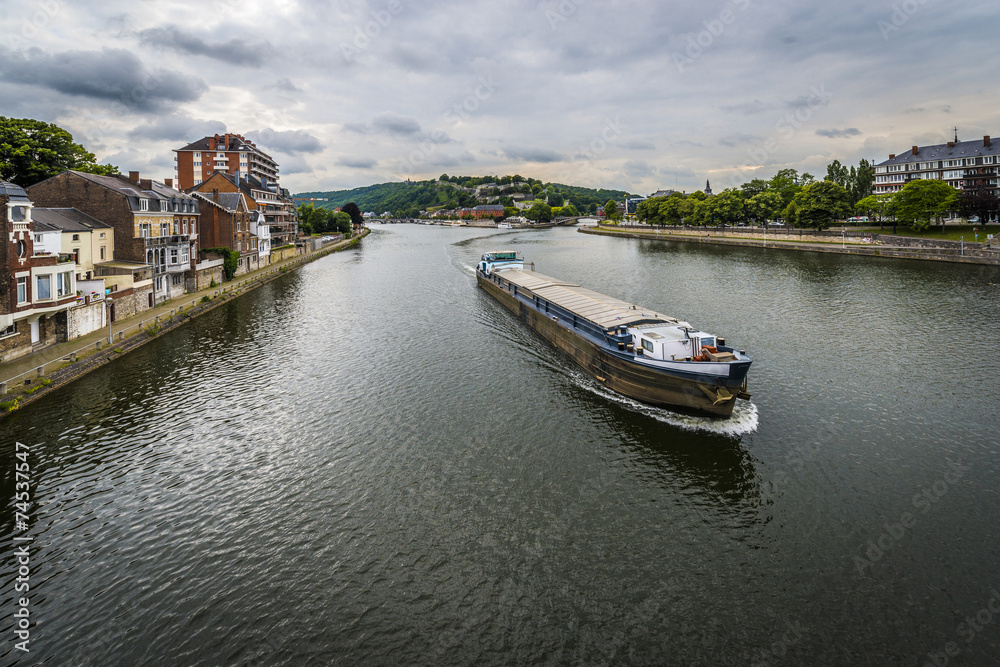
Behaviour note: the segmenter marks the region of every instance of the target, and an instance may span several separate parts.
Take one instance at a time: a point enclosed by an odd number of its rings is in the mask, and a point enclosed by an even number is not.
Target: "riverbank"
[[[19,408],[141,346],[232,299],[319,258],[354,246],[371,232],[366,229],[354,238],[335,243],[316,251],[278,262],[219,286],[188,294],[126,319],[113,323],[110,331],[106,328],[79,338],[47,347],[37,352],[0,365],[0,419]]]
[[[878,234],[867,231],[850,230],[845,232],[814,232],[810,230],[786,229],[765,232],[752,229],[685,228],[681,229],[650,229],[646,227],[601,226],[578,229],[582,233],[631,238],[664,240],[682,242],[784,249],[842,254],[1000,266],[1000,250],[994,249],[983,243],[963,243]]]

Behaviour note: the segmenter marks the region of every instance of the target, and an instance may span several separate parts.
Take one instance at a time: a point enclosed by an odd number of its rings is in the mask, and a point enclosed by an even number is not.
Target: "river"
[[[994,664],[1000,648],[1000,381],[1000,273],[997,268],[608,238],[566,230],[495,230],[379,225],[359,247],[309,264],[184,326],[0,421],[0,473],[3,479],[0,664],[100,665],[797,664]],[[483,251],[516,249],[544,272],[687,320],[753,355],[748,401],[727,421],[679,416],[608,394],[476,286],[473,268]],[[30,655],[15,649],[17,561],[14,536],[29,536],[30,561]],[[15,440],[27,445],[32,506],[27,533],[15,528]]]

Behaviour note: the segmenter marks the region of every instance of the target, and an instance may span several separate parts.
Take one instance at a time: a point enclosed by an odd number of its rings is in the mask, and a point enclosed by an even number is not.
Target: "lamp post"
[[[111,327],[112,321],[112,313],[113,299],[109,297],[105,297],[109,333],[108,340],[109,345],[113,344],[113,335]]]

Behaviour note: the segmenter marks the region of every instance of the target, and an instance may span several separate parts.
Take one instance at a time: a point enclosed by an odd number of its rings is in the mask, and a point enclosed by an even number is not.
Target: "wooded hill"
[[[586,188],[555,183],[544,183],[535,179],[518,176],[449,176],[445,173],[438,180],[386,183],[346,190],[327,192],[308,192],[294,195],[298,198],[312,198],[328,200],[315,202],[316,208],[336,208],[353,201],[363,210],[378,214],[389,212],[395,217],[418,217],[421,211],[458,208],[497,203],[509,206],[515,197],[522,200],[532,198],[548,202],[551,206],[562,206],[566,199],[582,213],[593,214],[610,199],[622,200],[628,195],[625,191]]]

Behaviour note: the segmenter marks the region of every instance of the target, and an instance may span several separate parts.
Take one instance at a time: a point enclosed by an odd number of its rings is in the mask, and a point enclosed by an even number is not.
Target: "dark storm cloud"
[[[337,161],[337,165],[358,169],[371,169],[377,165],[377,160],[370,158],[365,158],[359,157],[355,158],[345,157]]]
[[[277,131],[267,128],[262,130],[247,132],[246,137],[264,149],[292,155],[303,153],[319,153],[325,148],[318,138],[303,130]]]
[[[838,129],[822,129],[816,130],[816,135],[829,138],[847,138],[862,135],[861,131],[856,128],[850,127],[852,128]]]
[[[189,142],[200,137],[226,133],[226,125],[220,121],[196,119],[182,113],[175,113],[158,117],[148,124],[138,126],[128,133],[129,139],[136,141],[182,141]]]
[[[84,97],[105,101],[117,101],[131,109],[142,111],[154,111],[179,103],[197,100],[208,88],[202,79],[162,69],[148,69],[130,50],[105,48],[100,51],[67,51],[51,54],[38,48],[33,48],[22,54],[16,54],[0,50],[0,78],[13,82],[44,87],[66,95]]]
[[[353,133],[369,135],[382,135],[392,138],[440,144],[450,143],[454,140],[441,130],[436,130],[427,134],[423,129],[419,122],[414,118],[403,116],[390,112],[383,112],[374,117],[369,123],[349,123],[344,125],[344,129]]]
[[[141,39],[151,45],[193,55],[203,56],[231,64],[259,68],[269,60],[274,50],[272,45],[265,40],[258,40],[253,38],[233,39],[223,42],[211,44],[199,37],[184,31],[176,26],[171,25],[166,27],[147,29],[140,33]]]
[[[503,154],[510,160],[541,163],[550,163],[565,161],[567,157],[557,152],[540,148],[528,147],[512,147],[503,150]]]

